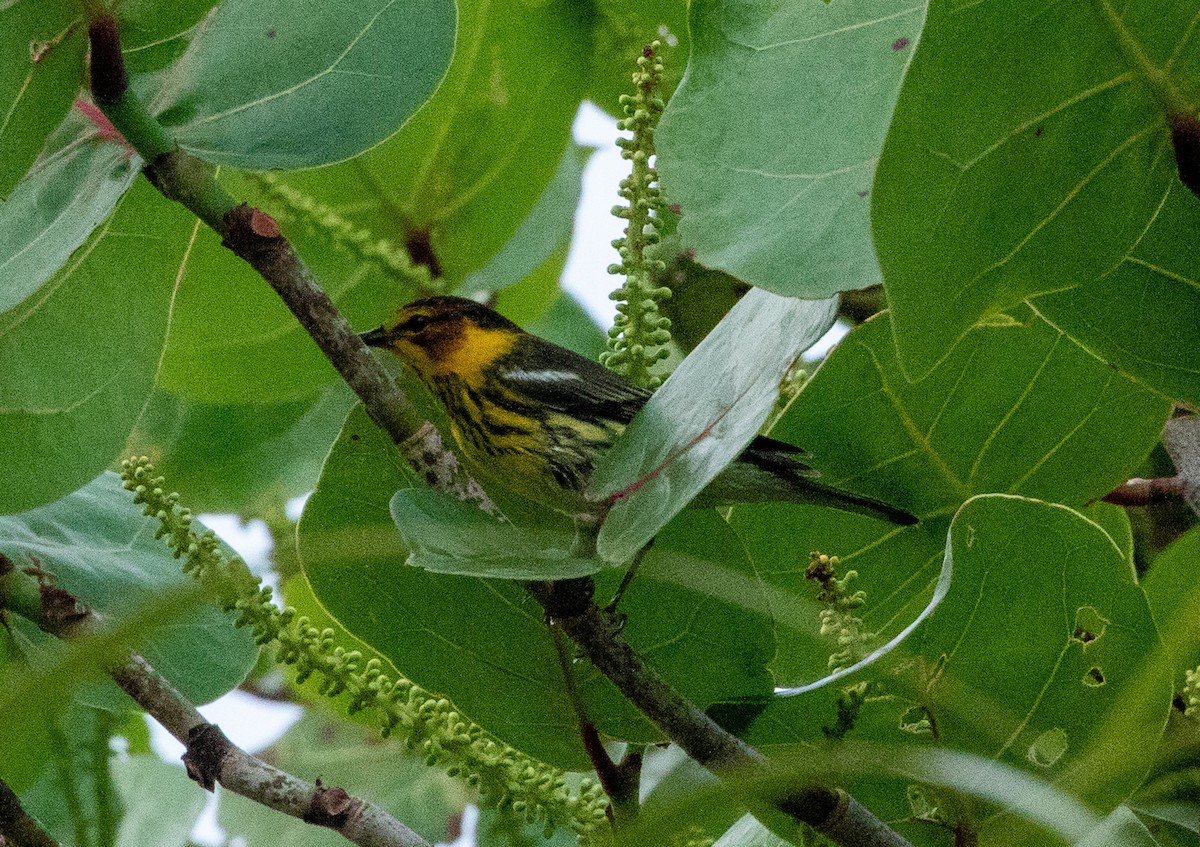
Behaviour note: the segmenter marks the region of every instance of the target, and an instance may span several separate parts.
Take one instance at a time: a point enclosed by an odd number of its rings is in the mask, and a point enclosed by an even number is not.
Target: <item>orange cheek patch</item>
[[[484,329],[469,324],[464,326],[461,334],[451,343],[446,345],[446,349],[437,351],[438,362],[432,371],[439,375],[454,374],[468,379],[479,373],[497,358],[509,352],[513,346],[514,338],[512,334],[499,330]]]

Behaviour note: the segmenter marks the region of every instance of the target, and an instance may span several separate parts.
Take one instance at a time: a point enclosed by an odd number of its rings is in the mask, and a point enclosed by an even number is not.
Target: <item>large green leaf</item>
[[[116,204],[137,176],[136,162],[122,145],[97,137],[94,127],[78,113],[71,113],[47,142],[47,150],[0,208],[0,313],[16,307],[62,269],[72,254],[111,213]]]
[[[618,495],[601,528],[596,544],[600,557],[613,564],[627,561],[729,464],[755,436],[778,400],[779,386],[802,352],[829,329],[836,315],[837,300],[811,301],[783,298],[760,289],[749,292],[670,376],[598,463],[589,485],[589,496],[598,503]]]
[[[119,832],[116,843],[126,847],[189,847],[191,833],[209,798],[188,776],[186,771],[153,755],[136,755],[111,763],[113,779],[118,790],[122,809]],[[223,800],[236,796],[231,792],[222,793]],[[281,820],[283,816],[276,814],[276,821]]]
[[[303,168],[345,160],[382,141],[400,127],[432,93],[449,63],[455,32],[455,9],[449,0],[371,0],[367,2],[310,2],[283,6],[264,0],[228,0],[198,26],[184,55],[175,62],[149,105],[183,148],[204,159],[248,169]]]
[[[1193,528],[1156,556],[1153,564],[1144,581],[1144,588],[1158,627],[1170,656],[1176,687],[1183,688],[1184,672],[1200,666],[1200,581],[1197,577],[1197,564],[1200,560],[1200,528]]]
[[[586,63],[579,58],[590,53],[590,15],[577,4],[564,0],[533,4],[512,0],[463,4],[455,55],[442,85],[427,104],[393,138],[351,163],[286,177],[287,183],[332,207],[380,237],[410,245],[416,259],[430,264],[452,288],[489,262],[513,236],[551,180],[570,139],[570,126],[586,84]]]
[[[580,198],[583,169],[591,151],[570,143],[566,148],[551,179],[525,219],[519,225],[513,235],[485,266],[469,273],[459,286],[460,292],[470,295],[506,287],[529,276],[554,253],[570,244],[575,211]],[[562,272],[559,264],[554,283]]]
[[[0,315],[0,444],[0,476],[8,482],[0,493],[0,513],[20,511],[55,499],[91,480],[117,457],[152,389],[162,350],[175,277],[196,220],[182,208],[164,201],[146,181],[139,181],[122,199],[116,211],[36,295]]]
[[[951,524],[945,554],[953,575],[945,598],[896,650],[874,664],[831,679],[795,697],[775,700],[754,721],[747,739],[766,746],[823,739],[822,726],[834,726],[839,695],[861,682],[874,685],[846,738],[915,745],[920,737],[1031,772],[1102,813],[1115,808],[1146,776],[1171,703],[1170,671],[1145,598],[1124,555],[1104,531],[1072,509],[1012,495],[983,495],[966,502]],[[975,817],[981,844],[1047,845],[1046,839],[995,809]],[[903,783],[866,782],[862,791],[891,806],[875,808],[884,816],[905,805]]]
[[[803,574],[810,549],[840,556],[845,566],[860,573],[853,587],[865,589],[872,599],[864,615],[866,628],[887,641],[924,609],[941,568],[947,520],[971,495],[995,491],[1024,494],[1080,507],[1131,476],[1156,442],[1170,404],[1105,366],[1038,319],[1019,325],[978,327],[966,336],[933,372],[913,384],[904,378],[884,315],[853,330],[830,355],[772,431],[773,436],[809,449],[826,482],[903,506],[923,518],[920,526],[903,530],[867,518],[814,507],[783,505],[737,507],[731,520],[769,587],[780,647],[774,667],[780,685],[793,685],[821,678],[831,649],[817,631],[819,606]]]
[[[353,395],[344,382],[334,381],[314,395],[295,401],[272,404],[207,405],[155,390],[129,441],[124,453],[153,456],[156,467],[178,490],[187,492],[187,503],[196,511],[235,512],[244,516],[278,514],[286,500],[312,491],[320,472],[320,467],[353,402]]]
[[[20,569],[37,565],[54,576],[54,584],[72,593],[106,617],[119,620],[127,618],[169,589],[190,582],[165,544],[155,537],[156,525],[143,516],[116,474],[109,472],[57,502],[17,515],[0,517],[0,550]],[[206,703],[236,686],[252,667],[257,651],[249,632],[233,628],[233,618],[211,605],[191,609],[189,615],[151,633],[140,649],[143,656],[192,702]]]
[[[108,773],[98,773],[98,760],[107,763],[101,752],[107,753],[117,722],[112,714],[74,702],[67,705],[60,715],[47,711],[41,722],[53,745],[52,755],[36,782],[25,789],[17,788],[23,808],[39,822],[58,844],[67,847],[87,847],[90,838],[94,844],[106,837],[99,832],[103,826],[111,840],[120,811],[119,799],[112,790]],[[7,783],[14,757],[6,756],[1,773]]]
[[[685,76],[663,115],[658,133],[658,165],[668,199],[682,208],[678,234],[700,263],[781,294],[814,298],[878,283],[880,273],[871,242],[868,195],[894,104],[922,27],[925,3],[906,0],[841,0],[825,4],[770,0],[742,3],[707,0],[691,3],[692,51]]]
[[[625,622],[623,635],[651,667],[701,709],[714,703],[763,701],[770,696],[774,682],[766,666],[776,651],[766,591],[740,539],[713,509],[687,509],[662,528],[617,607]],[[659,740],[659,734],[597,671],[581,674],[580,687],[588,704],[588,713],[602,731],[612,737],[648,741]],[[610,569],[596,576],[596,601],[602,605],[609,601],[625,573]]]
[[[0,201],[4,201],[35,160],[47,136],[66,114],[81,85],[87,41],[86,32],[76,4],[62,0],[13,0],[0,8]]]
[[[948,0],[936,0],[900,97],[880,162],[872,211],[874,231],[903,366],[913,376],[925,375],[978,319],[1032,296],[1084,286],[1078,296],[1049,306],[1067,328],[1128,364],[1143,341],[1114,340],[1129,327],[1139,333],[1185,303],[1195,308],[1196,294],[1170,272],[1174,265],[1193,262],[1180,254],[1191,242],[1170,232],[1149,232],[1168,221],[1195,220],[1194,199],[1178,188],[1163,105],[1194,113],[1185,96],[1200,65],[1192,21],[1198,9],[1194,2],[1164,6],[1139,0],[1116,9],[1106,0],[1048,6],[1036,0],[963,6]],[[1185,353],[1182,371],[1171,378],[1186,378],[1194,396],[1196,367],[1191,334],[1177,349]],[[1138,368],[1151,376],[1174,364],[1170,355],[1154,355]],[[1147,315],[1137,303],[1153,290],[1164,310]],[[1143,251],[1154,257],[1170,244],[1167,262],[1135,258]],[[1114,285],[1129,299],[1113,298]],[[1149,334],[1159,343],[1161,325]],[[1157,246],[1140,247],[1146,237]]]
[[[1200,402],[1200,323],[1192,319],[1200,310],[1200,257],[1193,248],[1193,234],[1200,230],[1200,198],[1168,176],[1161,206],[1117,266],[1070,289],[1040,296],[1030,303],[1044,317],[1111,364],[1166,395],[1195,404]]]

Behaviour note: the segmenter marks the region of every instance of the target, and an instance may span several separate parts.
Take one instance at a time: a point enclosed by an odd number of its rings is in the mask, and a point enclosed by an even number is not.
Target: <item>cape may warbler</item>
[[[491,479],[536,502],[574,515],[595,508],[583,495],[596,461],[647,401],[652,392],[634,386],[627,379],[582,356],[529,333],[492,310],[469,299],[437,295],[404,306],[387,324],[360,336],[367,345],[387,349],[410,367],[445,407],[454,438],[476,474],[486,483]],[[740,502],[785,501],[820,505],[868,515],[902,525],[917,523],[917,518],[902,509],[816,482],[818,472],[799,461],[808,454],[789,444],[760,436],[699,495],[706,505]]]

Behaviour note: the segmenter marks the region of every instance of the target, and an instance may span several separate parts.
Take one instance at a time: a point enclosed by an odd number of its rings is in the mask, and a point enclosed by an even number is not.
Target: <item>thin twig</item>
[[[1172,500],[1184,499],[1186,494],[1186,483],[1182,476],[1149,479],[1133,478],[1119,486],[1101,498],[1105,502],[1125,507],[1154,505]]]

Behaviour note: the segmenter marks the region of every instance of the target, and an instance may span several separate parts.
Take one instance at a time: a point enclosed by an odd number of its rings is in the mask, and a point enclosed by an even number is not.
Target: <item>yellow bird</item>
[[[574,516],[597,508],[583,496],[596,462],[652,395],[591,360],[527,332],[494,311],[469,299],[437,295],[408,304],[383,326],[360,336],[367,345],[387,349],[413,370],[445,408],[453,436],[475,474],[486,484],[491,479],[534,501]],[[786,500],[860,513],[901,525],[917,524],[918,518],[897,507],[816,482],[817,472],[799,460],[808,454],[794,446],[759,435],[697,498],[707,505]]]

